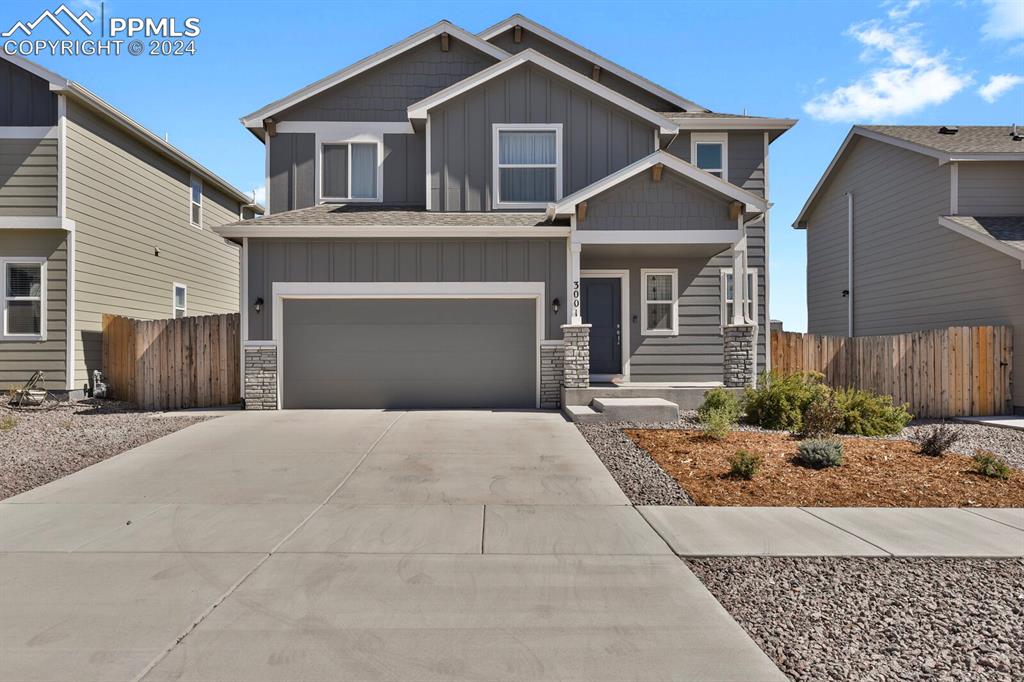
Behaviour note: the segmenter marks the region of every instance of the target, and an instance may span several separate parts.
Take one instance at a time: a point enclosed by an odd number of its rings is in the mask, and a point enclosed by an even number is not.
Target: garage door
[[[537,371],[536,300],[523,299],[285,299],[283,309],[283,348],[282,405],[286,408],[535,408]]]

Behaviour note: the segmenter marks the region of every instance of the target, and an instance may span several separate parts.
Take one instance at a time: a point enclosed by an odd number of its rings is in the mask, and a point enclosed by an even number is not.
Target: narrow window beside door
[[[173,316],[175,319],[187,316],[187,289],[186,285],[175,283],[173,285]]]
[[[678,271],[674,269],[668,270],[649,270],[645,269],[641,271],[642,288],[642,336],[669,336],[678,334],[678,313],[677,309],[678,289]]]
[[[0,268],[3,272],[3,327],[0,334],[0,338],[11,340],[45,340],[46,294],[46,258],[10,258],[0,260]]]

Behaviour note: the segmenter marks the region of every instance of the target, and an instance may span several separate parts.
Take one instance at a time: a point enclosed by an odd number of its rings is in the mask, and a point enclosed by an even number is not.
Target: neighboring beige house
[[[214,233],[211,228],[263,212],[250,198],[83,87],[20,57],[0,56],[0,291],[2,298],[0,337],[0,389],[25,382],[36,369],[44,371],[46,389],[80,395],[88,387],[93,369],[101,369],[101,315],[106,312],[147,319],[238,311],[239,248]]]
[[[1015,331],[1014,363],[1019,377],[1024,364],[1024,132],[1013,126],[854,126],[793,224],[807,231],[808,331],[817,334],[848,336],[885,335],[951,326],[1012,325]],[[1015,411],[1024,413],[1024,381],[1014,381],[1013,402]]]

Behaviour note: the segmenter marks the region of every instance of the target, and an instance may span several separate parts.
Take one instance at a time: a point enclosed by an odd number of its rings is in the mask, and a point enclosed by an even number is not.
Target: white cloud
[[[989,103],[993,103],[1004,94],[1015,87],[1024,83],[1024,76],[1009,74],[994,75],[990,77],[987,83],[978,89],[978,94]]]
[[[983,0],[988,7],[988,17],[981,30],[984,38],[996,40],[1009,40],[1024,39],[1024,3],[1019,0]]]
[[[900,20],[904,19],[917,8],[923,5],[927,4],[928,0],[906,0],[902,1],[888,2],[883,3],[883,7],[889,7],[888,12],[889,19]]]
[[[869,121],[914,113],[928,106],[943,103],[971,83],[971,76],[960,73],[948,63],[946,53],[931,54],[925,49],[916,33],[918,26],[909,25],[892,28],[885,27],[877,20],[851,26],[847,33],[865,47],[861,55],[862,61],[878,64],[872,70],[852,83],[818,95],[805,103],[804,110],[815,118],[830,121]]]

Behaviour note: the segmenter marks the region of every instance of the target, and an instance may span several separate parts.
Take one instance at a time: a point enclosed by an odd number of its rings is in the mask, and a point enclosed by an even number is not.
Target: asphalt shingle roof
[[[997,217],[975,216],[945,216],[945,218],[967,228],[1020,250],[1024,254],[1024,216],[1001,216]]]
[[[525,227],[558,224],[547,222],[544,213],[515,213],[511,212],[467,213],[428,211],[423,208],[405,206],[322,204],[316,206],[272,214],[261,219],[236,222],[227,226],[271,227],[276,226],[364,226],[405,227],[428,226],[457,227],[470,226]]]
[[[947,153],[1024,153],[1024,139],[1016,140],[1012,137],[1012,126],[959,126],[956,134],[944,134],[939,132],[941,125],[921,126],[865,125],[860,127],[871,131]],[[1024,137],[1024,128],[1018,127],[1018,137]]]

